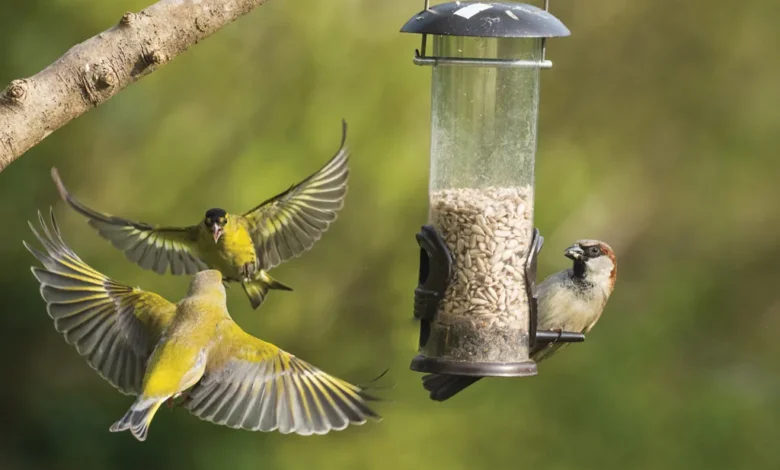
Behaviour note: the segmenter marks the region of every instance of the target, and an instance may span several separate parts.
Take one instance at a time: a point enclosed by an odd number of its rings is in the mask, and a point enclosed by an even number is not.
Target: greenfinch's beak
[[[568,258],[573,260],[577,260],[582,258],[584,254],[584,250],[578,245],[576,244],[571,246],[564,251],[564,255]]]
[[[212,228],[212,229],[214,241],[216,244],[221,236],[222,236],[223,232],[223,228],[216,224],[214,224]]]

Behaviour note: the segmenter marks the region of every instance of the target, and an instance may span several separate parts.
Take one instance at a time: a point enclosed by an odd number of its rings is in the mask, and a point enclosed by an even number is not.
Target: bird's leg
[[[179,403],[179,405],[183,405],[184,403],[187,399],[189,397],[190,389],[180,393],[181,400]]]
[[[180,392],[174,395],[167,400],[166,403],[169,409],[171,409],[178,405],[179,405],[184,402],[187,398],[189,394],[189,390],[188,390],[184,392]],[[179,398],[183,398],[182,399],[178,404],[174,402]]]
[[[240,272],[240,273],[242,277],[245,281],[251,281],[252,276],[254,269],[254,263],[250,262],[251,263],[246,263],[241,267]]]

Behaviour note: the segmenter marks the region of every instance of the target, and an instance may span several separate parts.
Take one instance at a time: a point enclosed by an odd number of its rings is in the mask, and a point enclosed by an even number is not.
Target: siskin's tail
[[[464,376],[440,374],[429,374],[422,377],[424,388],[430,392],[430,398],[435,401],[445,401],[479,380],[481,377]]]
[[[253,309],[257,309],[264,301],[269,290],[277,290],[292,291],[293,289],[285,285],[273,278],[267,273],[264,271],[260,271],[260,273],[255,280],[248,282],[242,282],[242,285],[252,305]]]
[[[166,400],[152,399],[144,399],[140,396],[124,416],[110,427],[110,432],[117,432],[130,430],[134,437],[140,441],[145,441],[150,424],[155,414],[161,405]]]

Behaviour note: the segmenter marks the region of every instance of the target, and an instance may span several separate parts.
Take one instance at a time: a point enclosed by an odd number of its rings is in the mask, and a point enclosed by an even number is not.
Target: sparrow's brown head
[[[574,261],[574,269],[575,275],[581,276],[594,283],[607,282],[611,291],[614,286],[616,279],[616,272],[617,264],[615,254],[609,245],[599,240],[584,239],[576,242],[564,251],[564,255]]]

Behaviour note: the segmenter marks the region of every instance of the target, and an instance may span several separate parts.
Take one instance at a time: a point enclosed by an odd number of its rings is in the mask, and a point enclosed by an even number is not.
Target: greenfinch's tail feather
[[[242,282],[242,285],[252,305],[253,309],[257,309],[264,301],[269,290],[275,290],[292,291],[293,289],[276,280],[266,273],[262,273],[260,279],[248,282]]]
[[[161,405],[165,400],[148,399],[140,398],[135,402],[124,416],[110,427],[110,432],[118,432],[130,430],[134,437],[140,441],[144,441],[147,436],[150,424],[155,414]]]

